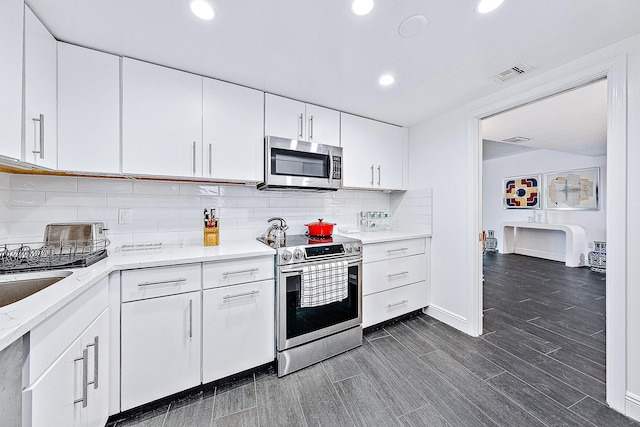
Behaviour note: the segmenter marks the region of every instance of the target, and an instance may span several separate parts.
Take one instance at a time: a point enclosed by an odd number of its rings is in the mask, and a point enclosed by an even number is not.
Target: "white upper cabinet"
[[[203,177],[239,181],[259,181],[263,179],[264,123],[264,92],[208,78],[203,78]]]
[[[120,173],[119,159],[120,111],[120,59],[116,56],[64,43],[58,43],[58,166],[59,170],[107,173]]]
[[[341,142],[343,149],[343,163],[344,175],[343,182],[345,187],[385,189],[390,190],[402,190],[404,181],[407,146],[407,134],[404,128],[348,114],[341,113]]]
[[[25,153],[24,161],[53,169],[57,169],[57,157],[56,76],[56,51],[57,43],[55,39],[33,13],[29,8],[25,6],[24,29],[24,98],[25,115],[24,117]]]
[[[23,44],[23,16],[24,4],[22,0],[1,0],[0,5],[0,51],[2,55],[2,66],[0,66],[0,121],[0,156],[6,156],[17,160],[21,159],[21,122],[22,100],[22,66]]]
[[[122,120],[123,143],[122,152],[123,162],[122,173],[133,174],[181,177],[202,177],[202,78],[203,77],[123,57],[122,86],[123,105]]]
[[[340,146],[340,115],[338,111],[270,94],[265,94],[265,135],[277,136],[286,138],[297,139],[329,145]]]

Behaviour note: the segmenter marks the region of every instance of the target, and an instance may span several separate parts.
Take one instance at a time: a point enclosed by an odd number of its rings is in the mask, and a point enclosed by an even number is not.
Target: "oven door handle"
[[[281,273],[286,274],[303,274],[303,269],[298,269],[284,270],[285,269],[281,270]],[[357,260],[355,261],[351,261],[347,264],[348,266],[349,267],[357,265],[361,263],[363,261],[361,260]]]

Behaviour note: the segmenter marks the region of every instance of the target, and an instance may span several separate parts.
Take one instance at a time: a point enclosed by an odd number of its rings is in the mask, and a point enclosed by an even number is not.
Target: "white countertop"
[[[3,282],[39,277],[58,277],[67,275],[64,279],[22,300],[0,308],[0,351],[29,331],[88,289],[88,288],[115,271],[142,268],[245,258],[274,255],[275,250],[255,240],[246,241],[228,242],[212,247],[168,245],[160,248],[128,251],[113,250],[106,259],[85,268],[57,270],[43,272],[0,275],[0,289]]]
[[[389,230],[387,231],[363,232],[348,232],[338,231],[337,234],[348,237],[359,239],[365,244],[378,243],[415,238],[431,237],[431,233],[397,230]]]

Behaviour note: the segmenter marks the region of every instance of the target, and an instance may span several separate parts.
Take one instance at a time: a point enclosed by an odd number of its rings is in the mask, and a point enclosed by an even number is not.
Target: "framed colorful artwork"
[[[567,210],[599,210],[599,167],[588,168],[548,173],[544,174],[544,181],[545,193],[544,204],[546,209]]]
[[[505,209],[541,209],[540,190],[540,174],[516,177],[505,178],[503,188],[504,193],[503,202]]]

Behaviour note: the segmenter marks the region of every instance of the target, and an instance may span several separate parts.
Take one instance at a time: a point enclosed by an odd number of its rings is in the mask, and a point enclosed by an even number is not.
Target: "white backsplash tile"
[[[115,179],[93,178],[77,178],[77,192],[89,192],[112,193],[133,193],[133,181],[126,179]]]
[[[91,206],[102,207],[106,206],[107,195],[104,193],[77,193],[63,192],[46,192],[46,206]]]
[[[73,192],[77,191],[77,179],[73,177],[54,176],[46,175],[15,174],[10,176],[10,188],[13,190],[40,191],[52,191]]]
[[[167,195],[177,195],[181,194],[181,190],[180,186],[183,184],[172,182],[161,181],[141,180],[134,180],[133,183],[133,192],[136,194],[144,194]]]
[[[328,193],[259,191],[253,186],[99,178],[82,178],[30,175],[0,174],[0,232],[12,238],[30,236],[41,239],[46,223],[69,221],[103,221],[109,229],[108,236],[112,243],[112,248],[134,242],[146,242],[163,241],[169,243],[202,244],[203,209],[215,207],[220,221],[220,243],[238,239],[252,239],[264,233],[268,226],[267,218],[283,217],[290,226],[288,233],[294,234],[306,232],[305,223],[315,222],[322,217],[324,221],[337,223],[339,227],[352,228],[356,226],[356,214],[361,210],[377,210],[390,211],[396,225],[412,220],[420,228],[431,227],[431,190],[402,193],[385,193],[378,191],[342,190]],[[132,208],[132,222],[124,225],[117,223],[119,208]],[[10,190],[1,190],[3,185]]]

